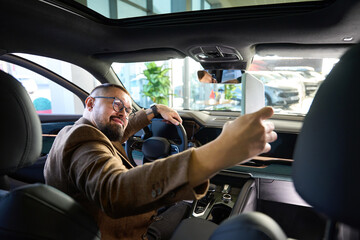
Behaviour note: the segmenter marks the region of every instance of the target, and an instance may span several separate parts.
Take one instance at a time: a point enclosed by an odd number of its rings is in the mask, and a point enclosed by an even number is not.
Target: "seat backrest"
[[[52,239],[60,240],[65,239],[94,240],[100,240],[100,233],[94,219],[84,209],[80,204],[76,203],[73,199],[62,192],[50,186],[42,184],[32,184],[20,187],[6,194],[0,194],[0,239],[15,240],[13,239],[30,240],[36,239],[39,240]]]
[[[42,138],[40,121],[28,94],[19,82],[4,72],[0,71],[0,81],[1,85],[0,92],[0,103],[2,114],[0,121],[1,142],[0,147],[1,156],[0,161],[0,175],[2,179],[8,174],[15,171],[20,168],[31,165],[36,161],[40,154],[42,145]],[[9,187],[4,184],[0,188],[5,189]]]
[[[67,195],[49,186],[42,184],[36,184],[32,185],[27,185],[10,191],[0,190],[0,239],[83,239],[100,239],[100,234],[97,226],[94,220],[86,210]],[[18,81],[4,72],[0,71],[0,99],[1,109],[4,113],[0,119],[1,139],[0,149],[2,154],[0,158],[0,175],[4,176],[21,168],[33,164],[38,158],[41,152],[42,140],[41,126],[40,121],[31,100],[26,91]]]
[[[360,108],[360,99],[359,95],[360,87],[359,73],[360,69],[360,44],[351,49],[342,57],[322,84],[317,92],[310,109],[305,119],[295,147],[293,170],[293,178],[296,190],[301,196],[306,201],[318,211],[326,215],[334,221],[338,221],[360,229],[360,192],[358,188],[360,181],[360,159],[359,155],[360,139]]]

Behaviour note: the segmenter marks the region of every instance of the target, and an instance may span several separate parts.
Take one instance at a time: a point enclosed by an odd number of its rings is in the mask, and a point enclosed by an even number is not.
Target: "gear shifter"
[[[214,199],[214,194],[216,187],[216,185],[212,184],[210,184],[209,189],[205,197],[197,201],[197,203],[193,212],[193,216],[198,217],[204,215],[209,206],[213,203]]]

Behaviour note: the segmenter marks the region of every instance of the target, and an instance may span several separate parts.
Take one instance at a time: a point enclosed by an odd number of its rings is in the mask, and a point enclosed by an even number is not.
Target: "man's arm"
[[[145,110],[141,110],[137,112],[136,113],[136,114],[130,118],[128,125],[125,130],[123,138],[122,137],[121,143],[125,142],[130,137],[140,130],[152,122],[149,120],[148,119]]]
[[[159,104],[155,104],[157,105],[154,105],[150,108],[146,109],[146,112],[148,120],[150,121],[158,114],[165,120],[175,125],[177,125],[180,123],[182,123],[182,120],[179,114],[173,109],[165,105]]]
[[[156,112],[154,114],[154,110],[158,112],[157,113],[162,116],[162,118],[172,124],[177,125],[182,122],[182,120],[178,113],[174,110],[164,105],[160,104],[155,104],[155,109],[153,108],[149,108],[145,110],[141,110],[136,113],[129,121],[129,123],[126,129],[123,137],[121,143],[125,142],[128,138],[149,124],[150,124],[152,119],[157,115]]]
[[[263,121],[272,116],[274,112],[271,107],[265,107],[254,113],[242,116],[233,121],[228,122],[224,125],[222,133],[215,140],[195,149],[192,155],[188,170],[189,176],[189,181],[191,186],[195,187],[204,182],[205,180],[210,178],[219,171],[245,161],[261,153],[270,151],[271,147],[269,143],[277,140],[277,135],[274,131],[274,125],[270,122]],[[157,109],[163,118],[176,125],[182,122],[182,120],[176,111],[164,105],[158,104]],[[149,122],[154,116],[153,109],[149,108],[146,112]]]
[[[274,141],[277,139],[277,135],[274,131],[274,125],[270,122],[263,121],[273,116],[273,109],[270,107],[265,107],[257,112],[240,117],[233,121],[228,122],[224,125],[223,130],[219,137],[212,141],[198,148],[194,149],[188,170],[189,174],[189,182],[191,186],[196,186],[204,182],[204,180],[210,178],[219,171],[245,161],[261,153],[270,151],[271,147],[269,143]]]

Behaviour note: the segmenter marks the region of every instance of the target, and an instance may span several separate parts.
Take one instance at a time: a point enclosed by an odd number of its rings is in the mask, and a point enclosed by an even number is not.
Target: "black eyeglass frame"
[[[100,96],[96,96],[92,98],[94,98],[94,99],[98,98],[109,99],[113,99],[113,104],[112,102],[113,110],[116,112],[121,112],[125,107],[125,111],[129,117],[130,116],[131,116],[135,114],[135,112],[133,108],[130,108],[130,109],[126,107],[125,106],[122,100],[116,97],[110,97]],[[122,105],[122,107],[119,106],[119,104],[115,103],[116,101],[120,102]],[[117,111],[115,105],[117,105],[118,109]]]

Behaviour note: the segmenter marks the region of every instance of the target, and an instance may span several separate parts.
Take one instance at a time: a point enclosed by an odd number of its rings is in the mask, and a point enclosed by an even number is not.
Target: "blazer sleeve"
[[[115,218],[144,213],[181,200],[191,200],[199,198],[205,195],[208,187],[208,181],[194,188],[189,185],[188,170],[189,164],[192,154],[192,149],[180,153],[157,161],[130,169],[126,169],[109,140],[94,128],[86,131],[94,131],[85,135],[93,137],[84,141],[75,143],[76,148],[71,157],[71,165],[69,169],[69,175],[71,180],[76,186],[89,200],[93,202],[109,216]],[[84,135],[84,129],[78,133]],[[71,139],[76,139],[75,132]]]
[[[142,109],[142,110],[137,111],[136,114],[131,117],[125,130],[124,135],[121,141],[121,143],[125,142],[126,140],[140,130],[152,122],[148,120],[147,117],[145,110]]]

